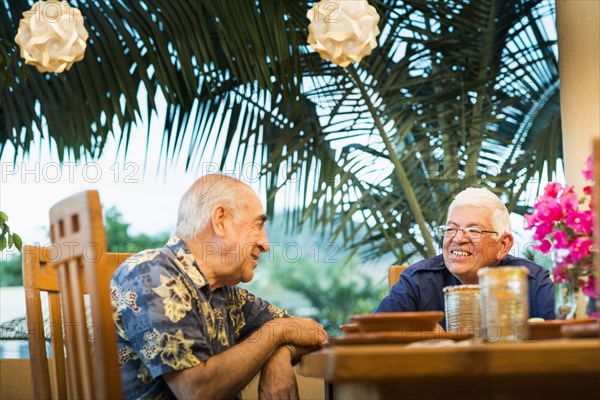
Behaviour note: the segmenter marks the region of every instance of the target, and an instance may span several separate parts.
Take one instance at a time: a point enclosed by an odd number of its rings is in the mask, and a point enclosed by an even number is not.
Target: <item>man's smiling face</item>
[[[494,266],[507,254],[511,247],[506,248],[505,237],[511,234],[482,234],[480,238],[470,238],[465,236],[464,231],[459,230],[454,237],[444,237],[443,248],[443,255],[445,264],[448,270],[464,284],[478,283],[477,272],[481,267]],[[483,207],[459,206],[454,208],[447,222],[448,226],[454,228],[477,228],[484,231],[495,231],[492,225],[490,209]]]
[[[242,187],[239,191],[239,196],[244,199],[245,203],[243,208],[233,217],[230,215],[227,220],[228,231],[227,236],[227,249],[224,255],[227,260],[226,264],[232,265],[232,279],[229,284],[237,284],[241,282],[247,283],[253,279],[258,260],[263,252],[267,252],[270,248],[267,235],[265,231],[266,216],[259,198],[249,187]]]

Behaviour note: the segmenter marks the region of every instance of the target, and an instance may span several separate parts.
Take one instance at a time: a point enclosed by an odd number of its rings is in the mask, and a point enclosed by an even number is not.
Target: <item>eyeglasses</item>
[[[495,231],[482,230],[478,228],[474,227],[462,228],[458,228],[450,226],[443,225],[438,227],[439,232],[446,238],[454,238],[458,231],[462,231],[463,235],[464,236],[470,239],[477,239],[481,238],[484,233],[495,234],[499,233]]]

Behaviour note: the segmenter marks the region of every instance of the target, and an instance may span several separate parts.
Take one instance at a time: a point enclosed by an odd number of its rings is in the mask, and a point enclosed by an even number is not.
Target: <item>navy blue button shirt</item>
[[[392,288],[390,292],[380,303],[376,312],[423,311],[445,311],[444,287],[454,285],[461,285],[460,281],[446,268],[442,255],[437,256],[415,263],[401,273],[399,280]],[[529,303],[530,309],[530,317],[538,317],[550,320],[555,319],[554,304],[554,287],[547,270],[540,266],[528,260],[508,255],[498,263],[498,267],[509,266],[524,266],[528,268]],[[445,319],[439,323],[445,328]]]

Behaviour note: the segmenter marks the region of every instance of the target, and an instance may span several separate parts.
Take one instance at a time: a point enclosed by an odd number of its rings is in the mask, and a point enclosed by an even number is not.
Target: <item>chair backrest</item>
[[[401,274],[408,266],[406,265],[393,265],[388,268],[388,290],[391,291],[392,286],[398,281]]]
[[[116,342],[110,300],[109,284],[113,272],[131,253],[110,253],[106,251],[104,230],[98,192],[88,191],[68,198],[55,205],[50,211],[50,227],[52,244],[49,248],[34,246],[23,246],[23,272],[26,295],[30,358],[34,396],[38,398],[122,398]],[[44,322],[42,310],[42,292],[47,292],[49,323]],[[52,356],[49,360],[46,350],[46,333],[49,337]],[[88,294],[89,306],[85,301]]]

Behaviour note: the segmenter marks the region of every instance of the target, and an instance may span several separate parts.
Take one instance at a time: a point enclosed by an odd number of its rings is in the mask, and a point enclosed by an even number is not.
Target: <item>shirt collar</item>
[[[167,243],[165,247],[172,251],[176,258],[180,267],[195,285],[199,287],[208,286],[208,282],[201,270],[193,254],[185,244],[183,240],[176,236],[172,236]]]
[[[499,262],[498,267],[521,266],[527,268],[527,273],[529,278],[535,278],[534,274],[532,270],[526,266],[526,262],[530,262],[529,261],[518,258],[508,254],[506,257]]]

